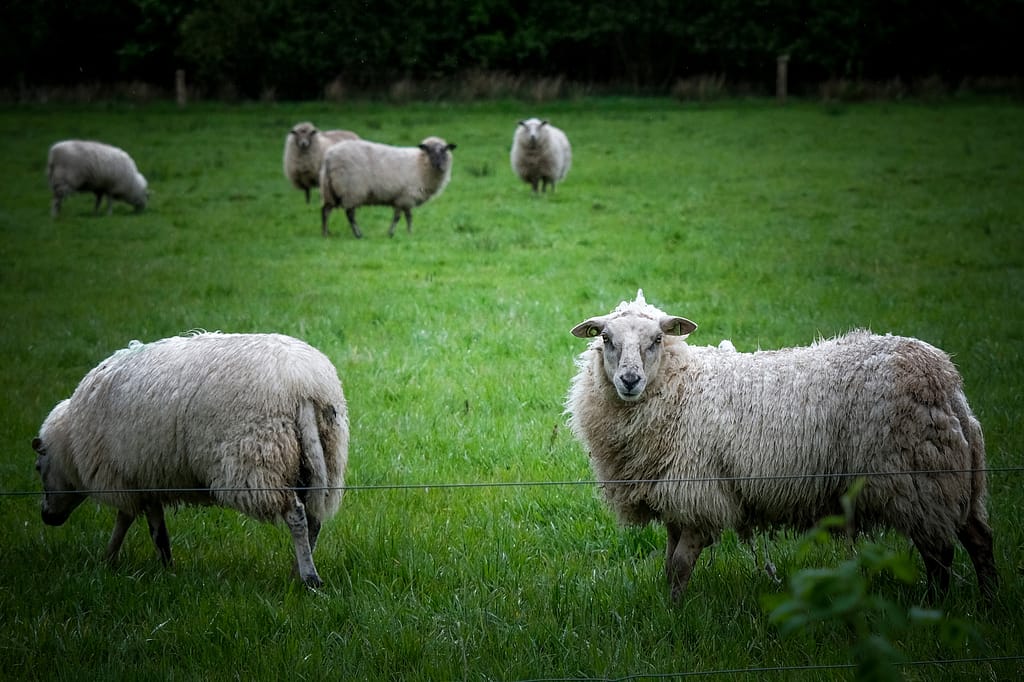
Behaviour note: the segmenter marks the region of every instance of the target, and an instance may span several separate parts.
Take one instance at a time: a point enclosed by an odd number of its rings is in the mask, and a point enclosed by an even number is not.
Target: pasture
[[[563,400],[584,342],[568,334],[575,324],[645,290],[649,302],[700,325],[689,342],[704,345],[730,339],[740,351],[804,344],[858,327],[919,337],[952,353],[987,440],[991,517],[1002,584],[994,604],[982,605],[968,558],[958,547],[951,593],[933,606],[972,625],[980,636],[963,647],[946,647],[929,628],[911,629],[897,643],[909,660],[986,659],[902,668],[908,679],[1015,679],[1024,675],[1024,478],[1024,395],[1024,107],[987,100],[836,105],[737,100],[698,107],[664,99],[600,99],[547,103],[319,104],[25,106],[0,109],[0,396],[0,670],[11,679],[574,679],[783,668],[781,672],[718,674],[713,679],[835,679],[849,674],[851,631],[827,622],[784,637],[768,620],[760,596],[782,592],[732,532],[703,554],[681,605],[668,600],[663,577],[664,529],[618,527],[596,494],[585,453],[564,427]],[[131,530],[114,569],[102,560],[114,513],[87,502],[59,529],[42,525],[30,442],[48,411],[98,362],[134,339],[149,341],[195,329],[290,333],[323,350],[337,365],[348,397],[352,438],[347,492],[339,515],[325,525],[315,560],[326,587],[314,594],[289,578],[291,543],[286,530],[219,509],[182,508],[166,517],[177,564],[163,569],[141,522]],[[414,211],[414,232],[387,237],[390,208],[359,209],[365,239],[355,240],[340,210],[331,214],[332,239],[320,237],[318,193],[309,206],[282,175],[284,133],[301,119],[403,146],[437,134],[456,144],[452,182],[441,196]],[[74,195],[52,220],[44,168],[49,144],[70,137],[100,139],[130,151],[153,192],[144,213],[116,203],[112,216],[94,216],[92,195]],[[510,172],[508,153],[516,120],[548,116],[573,142],[573,168],[554,194],[536,196]],[[783,581],[803,568],[836,566],[861,545],[835,540],[805,556],[788,531],[766,540]],[[887,599],[910,607],[925,601],[923,574],[913,585],[879,577],[871,586]],[[885,533],[875,540],[920,562],[907,540]]]

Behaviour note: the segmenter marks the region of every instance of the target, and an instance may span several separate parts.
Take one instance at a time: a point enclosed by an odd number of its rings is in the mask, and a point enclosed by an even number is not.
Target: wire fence
[[[837,472],[824,473],[678,478],[604,480],[587,479],[565,480],[386,483],[333,486],[287,487],[253,487],[193,488],[171,487],[91,489],[74,491],[84,495],[138,494],[163,495],[210,494],[214,492],[262,492],[286,490],[301,492],[340,490],[350,492],[417,491],[505,488],[576,487],[651,484],[693,484],[759,482],[784,482],[796,480],[828,479],[835,480],[900,476],[924,476],[972,474],[979,472],[971,467],[904,471]],[[787,676],[820,672],[854,671],[856,664],[841,663],[683,671],[679,672],[628,674],[616,677],[555,677],[523,679],[517,682],[629,682],[641,680],[663,680],[712,677],[762,677],[770,675]],[[948,669],[953,667],[1021,663],[1016,672],[1024,670],[1024,654],[998,656],[902,661],[891,664],[899,668],[931,668]],[[0,498],[42,496],[44,491],[38,490],[0,490]],[[1024,474],[1024,465],[984,468],[985,474]]]
[[[340,490],[345,491],[439,490],[458,489],[491,488],[562,487],[629,485],[725,483],[807,480],[823,479],[836,480],[880,477],[949,475],[956,474],[972,474],[982,471],[987,474],[1015,474],[1024,473],[1024,466],[989,467],[982,470],[969,468],[859,472],[840,472],[707,477],[599,480],[591,479],[523,481],[482,481],[361,484],[334,486],[302,486],[264,487],[250,486],[209,488],[205,487],[163,487],[78,489],[71,491],[81,495],[146,494],[208,494],[212,492],[274,492],[284,490],[299,492],[310,492]],[[0,497],[35,496],[46,494],[41,490],[0,490]]]

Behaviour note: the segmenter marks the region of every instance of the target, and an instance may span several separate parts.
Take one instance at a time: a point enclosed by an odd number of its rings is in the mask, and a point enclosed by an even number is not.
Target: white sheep
[[[319,173],[324,153],[332,144],[344,140],[356,140],[361,138],[355,133],[347,130],[334,130],[320,131],[310,122],[302,122],[295,125],[286,136],[283,157],[284,174],[295,187],[305,192],[306,203],[310,203],[310,189],[319,186]]]
[[[157,551],[166,566],[173,561],[162,507],[166,504],[213,504],[234,509],[262,521],[284,520],[291,532],[296,556],[295,570],[309,587],[323,584],[311,559],[322,522],[333,515],[341,502],[349,439],[347,405],[335,367],[320,351],[297,339],[283,335],[202,333],[191,337],[174,337],[146,344],[136,342],[109,357],[85,376],[70,398],[55,405],[32,444],[38,454],[36,468],[43,482],[42,521],[60,526],[87,496],[117,509],[115,526],[107,548],[107,559],[115,561],[127,530],[139,514],[145,514]]]
[[[333,208],[344,207],[352,232],[358,239],[363,236],[355,218],[355,208],[367,205],[393,206],[394,214],[388,233],[391,237],[403,212],[409,233],[412,229],[411,209],[421,205],[442,193],[450,180],[452,168],[452,151],[457,147],[438,137],[427,137],[416,147],[398,147],[365,141],[344,141],[331,146],[325,154],[320,179],[322,202],[322,236],[329,236],[328,217]]]
[[[130,204],[138,211],[144,209],[148,200],[148,187],[146,179],[138,170],[134,161],[124,150],[101,142],[80,140],[65,140],[52,144],[48,154],[47,171],[52,197],[51,216],[58,217],[63,199],[76,192],[92,192],[96,195],[95,212],[99,212],[102,199],[107,197],[107,214],[112,213],[112,200],[116,199]]]
[[[512,169],[520,179],[531,185],[533,192],[537,193],[539,185],[546,192],[549,184],[553,192],[556,184],[564,179],[570,169],[572,160],[571,146],[564,132],[547,121],[535,118],[519,121],[514,134],[510,157]]]
[[[697,327],[685,318],[669,315],[646,303],[641,290],[634,301],[621,303],[613,312],[581,322],[571,331],[575,336],[595,338],[582,355],[565,404],[571,430],[587,449],[604,498],[623,523],[663,522],[667,528],[666,573],[674,599],[683,594],[700,552],[729,527],[744,536],[771,527],[809,528],[823,517],[839,512],[839,501],[856,476],[864,475],[867,483],[856,499],[857,528],[895,529],[912,540],[923,557],[930,585],[944,591],[948,587],[956,537],[970,553],[982,591],[991,595],[998,582],[986,509],[985,451],[982,431],[964,396],[961,378],[947,354],[917,339],[859,331],[804,347],[745,353],[726,347],[691,347],[683,339]]]

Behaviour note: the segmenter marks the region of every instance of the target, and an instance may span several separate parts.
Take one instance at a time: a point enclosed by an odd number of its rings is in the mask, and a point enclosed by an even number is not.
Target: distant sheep
[[[685,590],[699,554],[728,527],[747,537],[758,529],[775,527],[810,528],[823,517],[840,511],[839,501],[857,475],[865,475],[867,483],[855,501],[857,528],[893,528],[912,540],[923,557],[930,585],[944,591],[949,584],[956,537],[973,560],[981,591],[991,595],[998,582],[986,509],[985,449],[982,431],[965,398],[960,375],[945,353],[917,339],[858,331],[803,347],[743,354],[728,346],[690,347],[683,339],[697,327],[686,318],[671,316],[646,303],[641,290],[635,301],[622,303],[609,314],[584,321],[571,330],[575,336],[595,339],[577,360],[578,370],[565,403],[571,429],[586,448],[605,499],[623,523],[641,524],[657,520],[668,526],[666,572],[673,597],[678,599]]]
[[[514,135],[510,158],[512,169],[520,179],[531,185],[533,192],[537,193],[539,185],[545,193],[549,185],[553,192],[556,184],[564,179],[570,169],[572,160],[571,146],[564,132],[547,121],[533,118],[518,122]]]
[[[442,192],[450,180],[452,168],[452,151],[457,147],[438,137],[427,137],[416,147],[397,147],[365,141],[346,141],[333,145],[325,154],[320,181],[322,200],[322,236],[329,236],[328,218],[332,208],[343,207],[353,232],[358,239],[363,236],[355,218],[355,208],[367,205],[381,205],[394,207],[393,218],[388,233],[391,237],[403,212],[409,233],[412,229],[411,208],[421,205]]]
[[[139,211],[145,208],[148,200],[148,187],[146,179],[138,170],[134,160],[122,149],[101,142],[78,140],[65,140],[53,144],[48,153],[47,172],[52,195],[51,216],[58,217],[63,199],[76,192],[94,192],[96,199],[94,211],[98,213],[103,198],[107,197],[107,214],[112,213],[112,199],[126,202]]]
[[[322,523],[336,512],[341,501],[349,438],[346,402],[335,367],[322,353],[298,339],[278,334],[207,334],[170,338],[146,344],[136,342],[109,357],[85,376],[71,396],[54,407],[33,442],[44,490],[42,518],[47,525],[61,525],[88,496],[119,510],[106,555],[115,561],[128,528],[139,514],[146,514],[152,539],[165,566],[172,563],[169,537],[164,520],[163,505],[210,504],[231,508],[262,521],[284,520],[292,534],[298,575],[309,587],[323,584],[311,559]]]
[[[295,187],[305,192],[306,203],[310,203],[310,189],[319,185],[319,174],[324,152],[334,143],[344,140],[357,140],[361,138],[355,133],[345,130],[337,130],[319,131],[311,122],[302,122],[295,125],[286,136],[283,157],[284,174]]]

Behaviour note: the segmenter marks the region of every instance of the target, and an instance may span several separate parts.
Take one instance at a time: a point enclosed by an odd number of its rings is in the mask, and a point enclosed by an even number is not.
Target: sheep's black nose
[[[632,390],[640,381],[639,375],[634,372],[628,372],[621,375],[620,379],[624,387],[628,390]]]

